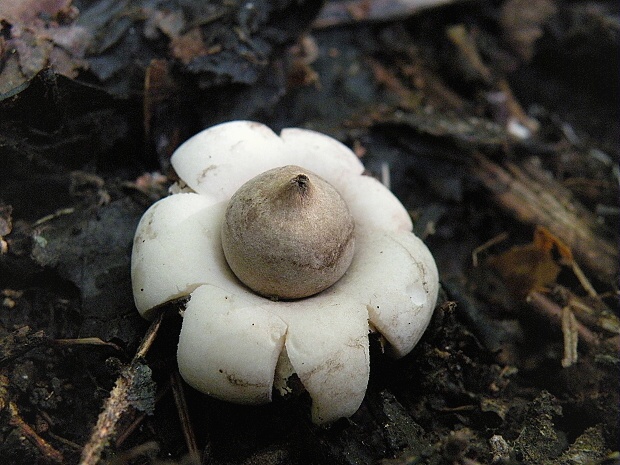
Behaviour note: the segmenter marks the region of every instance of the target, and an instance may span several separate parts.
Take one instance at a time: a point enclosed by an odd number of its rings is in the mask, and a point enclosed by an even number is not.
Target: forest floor
[[[607,465],[620,463],[619,427],[620,333],[618,282],[620,94],[620,10],[617,1],[442,1],[356,0],[321,4],[308,0],[225,2],[129,0],[25,0],[0,6],[0,422],[0,463],[15,465],[39,463],[188,464],[442,464]],[[311,424],[308,396],[304,393],[259,407],[234,406],[195,392],[178,377],[175,356],[182,303],[171,304],[153,325],[141,319],[134,305],[129,271],[133,233],[144,210],[165,195],[175,176],[168,159],[176,146],[201,129],[227,120],[257,120],[278,131],[286,127],[303,127],[326,133],[352,148],[371,174],[386,182],[411,214],[416,232],[436,256],[442,289],[434,318],[419,344],[405,357],[395,361],[382,353],[382,341],[371,336],[371,375],[366,397],[357,414],[326,427]]]

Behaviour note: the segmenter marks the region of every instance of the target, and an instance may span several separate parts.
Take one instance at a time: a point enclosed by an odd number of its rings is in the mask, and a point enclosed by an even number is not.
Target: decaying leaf
[[[487,263],[490,267],[497,271],[510,291],[519,298],[525,298],[530,291],[545,289],[555,282],[561,270],[561,267],[554,256],[554,251],[559,250],[560,254],[565,253],[570,254],[570,250],[544,228],[537,228],[532,243],[515,246],[500,254],[488,258]]]
[[[35,245],[31,255],[40,265],[54,268],[63,278],[72,282],[81,292],[84,320],[80,330],[83,337],[95,335],[106,341],[116,337],[122,340],[128,340],[134,335],[137,328],[133,319],[133,301],[127,287],[129,282],[128,255],[136,224],[142,213],[142,208],[130,200],[124,199],[101,206],[85,210],[69,211],[62,215],[53,217],[44,222],[39,222],[33,236]],[[115,321],[121,317],[122,321]]]
[[[274,48],[294,38],[308,23],[319,6],[319,2],[267,1],[241,2],[206,2],[199,0],[160,2],[152,0],[102,0],[95,2],[81,2],[70,0],[24,0],[15,2],[3,2],[0,18],[0,98],[13,95],[41,70],[48,68],[57,73],[75,79],[82,71],[89,70],[85,78],[99,80],[112,94],[125,95],[140,92],[146,67],[151,60],[161,59],[181,63],[180,71],[199,76],[202,87],[231,82],[253,84],[269,63]],[[288,18],[288,11],[294,5],[296,15]]]
[[[72,0],[51,0],[43,2],[35,0],[25,0],[14,2],[3,2],[0,14],[0,30],[4,33],[3,57],[4,67],[0,67],[0,97],[21,86],[46,67],[50,67],[58,73],[74,79],[77,75],[79,70],[88,68],[88,64],[84,57],[91,36],[87,29],[73,22],[79,12],[72,4]]]
[[[558,255],[568,263],[573,262],[573,256],[570,248],[546,228],[538,225],[534,232],[533,245],[539,249],[551,253],[557,252]]]

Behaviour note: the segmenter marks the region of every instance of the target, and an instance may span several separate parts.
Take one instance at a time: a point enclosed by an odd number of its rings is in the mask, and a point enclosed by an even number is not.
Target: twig
[[[598,294],[584,273],[579,266],[578,263],[573,260],[571,263],[572,270],[575,275],[584,289],[585,289],[589,296],[600,300]]]
[[[106,346],[111,347],[120,352],[123,350],[116,344],[109,342],[104,341],[97,337],[86,337],[88,338],[64,339],[54,339],[53,342],[59,345],[65,346],[84,345]]]
[[[82,446],[61,436],[58,435],[51,431],[48,431],[48,435],[52,438],[59,442],[63,443],[66,446],[78,451],[82,449]]]
[[[103,452],[117,434],[117,426],[119,422],[128,412],[130,405],[128,395],[132,388],[135,381],[135,366],[147,353],[155,338],[163,318],[162,311],[151,324],[130,365],[122,370],[110,395],[106,401],[90,439],[83,449],[80,464],[85,465],[95,465],[99,463]]]
[[[152,322],[145,335],[135,355],[133,360],[135,361],[141,358],[144,358],[154,341],[156,337],[163,318],[164,313],[160,312],[156,319]]]
[[[115,447],[119,448],[143,421],[147,414],[145,413],[141,413],[125,428],[119,433],[117,438],[115,442]],[[170,389],[170,383],[166,383],[164,387],[160,391],[157,395],[155,399],[156,405],[164,396]]]
[[[568,367],[576,363],[578,359],[578,354],[577,350],[578,346],[578,341],[577,320],[569,307],[563,307],[561,317],[562,329],[564,340],[564,355],[561,363],[564,368]]]
[[[483,251],[507,239],[509,236],[507,232],[503,232],[498,235],[492,238],[481,245],[475,248],[472,253],[472,263],[474,267],[478,267],[478,255]]]
[[[122,372],[104,405],[103,412],[99,415],[97,423],[89,441],[83,449],[80,464],[85,465],[94,465],[98,464],[104,450],[116,434],[116,427],[121,418],[124,416],[130,405],[127,394],[130,388],[131,381],[125,368]]]
[[[620,335],[620,320],[606,305],[594,307],[584,301],[566,289],[566,304],[576,316],[588,326],[607,331],[616,335]]]
[[[618,271],[618,251],[615,245],[596,232],[599,226],[594,215],[575,200],[565,188],[551,179],[545,177],[544,171],[538,166],[528,166],[526,162],[523,168],[507,162],[505,168],[480,155],[475,155],[477,163],[472,172],[493,194],[496,202],[522,222],[546,227],[572,250],[578,262],[582,264],[604,282],[615,282]]]
[[[562,308],[544,295],[537,291],[531,291],[525,300],[540,314],[546,317],[558,326],[562,326],[563,314]],[[600,345],[600,341],[596,334],[591,331],[579,321],[575,321],[574,327],[582,341],[591,347]]]
[[[198,458],[199,456],[199,452],[194,432],[190,420],[182,383],[178,371],[170,374],[170,380],[174,399],[177,409],[187,447],[191,456]]]
[[[63,455],[35,432],[34,429],[23,420],[20,415],[17,406],[14,402],[9,402],[9,411],[11,416],[10,423],[18,427],[30,442],[34,444],[44,456],[47,460],[57,463],[64,463],[64,459]]]
[[[128,426],[119,433],[116,439],[114,444],[116,448],[122,447],[122,445],[130,436],[142,422],[146,416],[146,413],[142,413],[136,417]]]
[[[62,208],[64,209],[60,209],[53,213],[45,216],[39,219],[33,223],[33,227],[37,227],[51,220],[64,215],[69,215],[74,213],[76,209],[72,208]]]

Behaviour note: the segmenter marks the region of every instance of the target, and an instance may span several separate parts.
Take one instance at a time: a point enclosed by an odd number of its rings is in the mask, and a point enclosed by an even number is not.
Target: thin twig
[[[503,232],[498,235],[490,239],[484,243],[474,249],[472,253],[472,263],[474,267],[478,267],[478,255],[482,252],[495,245],[506,240],[509,236],[507,232]]]
[[[176,371],[170,375],[170,380],[173,394],[178,413],[187,447],[190,454],[195,457],[199,457],[199,451],[189,415],[186,401],[181,380],[178,371]]]
[[[562,326],[562,308],[554,302],[538,291],[531,291],[525,300],[536,310],[542,315],[546,317],[559,326]],[[596,334],[591,331],[584,325],[578,321],[575,321],[575,328],[581,340],[589,346],[598,346],[600,341]]]
[[[59,345],[64,346],[94,345],[95,346],[104,346],[111,347],[120,352],[123,349],[116,344],[109,342],[104,341],[97,337],[89,337],[85,338],[65,339],[54,339],[53,342]]]
[[[146,354],[154,341],[163,318],[163,311],[151,324],[136,353],[130,365],[122,370],[109,397],[105,402],[103,410],[100,414],[96,425],[89,441],[83,449],[80,465],[94,465],[98,464],[105,449],[113,440],[117,433],[116,429],[119,422],[129,410],[130,404],[128,395],[132,388],[135,380],[135,370],[132,369]]]
[[[585,289],[589,296],[601,300],[597,292],[592,285],[588,279],[585,274],[579,266],[577,262],[573,260],[571,263],[572,270],[575,275],[580,282],[583,288]]]
[[[569,307],[563,307],[561,317],[562,329],[564,340],[564,355],[561,363],[564,368],[568,367],[574,364],[578,361],[578,341],[577,320]]]
[[[58,435],[51,431],[48,431],[48,435],[55,440],[62,443],[66,446],[78,451],[82,449],[82,446],[61,436]]]
[[[120,447],[142,422],[147,415],[146,413],[141,413],[125,428],[119,433],[115,442],[115,447],[118,448]],[[164,387],[160,391],[157,395],[155,399],[155,405],[159,402],[170,389],[170,383],[166,383]]]
[[[18,427],[27,439],[37,447],[47,460],[57,463],[64,463],[64,459],[63,455],[35,432],[33,428],[24,421],[19,414],[19,410],[14,402],[9,402],[9,411],[11,416],[10,423]]]
[[[141,358],[144,358],[154,341],[157,335],[160,326],[162,322],[164,313],[160,312],[156,319],[152,322],[147,331],[134,357],[134,361]]]

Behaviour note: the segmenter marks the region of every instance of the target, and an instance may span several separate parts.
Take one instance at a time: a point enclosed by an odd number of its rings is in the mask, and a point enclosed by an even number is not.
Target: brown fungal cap
[[[306,297],[317,293],[332,285],[345,273],[353,258],[354,242],[354,221],[344,201],[334,187],[318,176],[298,166],[289,165],[267,171],[250,180],[239,189],[230,200],[222,227],[222,243],[227,262],[237,277],[246,285],[259,294],[270,298],[291,299]]]

